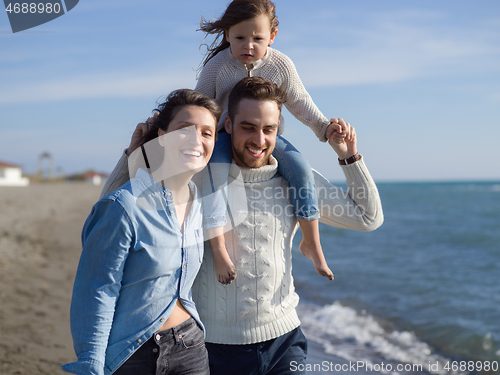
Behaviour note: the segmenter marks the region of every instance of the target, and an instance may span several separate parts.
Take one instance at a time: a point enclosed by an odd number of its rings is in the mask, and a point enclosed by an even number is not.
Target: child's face
[[[267,47],[272,44],[278,31],[277,29],[272,32],[269,17],[264,14],[257,17],[239,23],[231,27],[226,34],[226,39],[230,45],[232,55],[239,61],[244,64],[249,68],[252,68],[252,64],[265,56],[267,51]]]

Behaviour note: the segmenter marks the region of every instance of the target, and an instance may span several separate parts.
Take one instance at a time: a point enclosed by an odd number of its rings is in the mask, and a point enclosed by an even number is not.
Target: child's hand
[[[225,243],[223,227],[218,227],[214,228],[209,228],[208,231],[209,241],[212,253],[217,279],[222,285],[230,285],[234,279],[235,280],[237,275],[235,266],[229,256]]]
[[[334,129],[334,131],[328,140],[329,143],[339,156],[339,159],[344,159],[348,157],[352,156],[357,153],[357,142],[355,129],[347,122],[346,122],[341,118],[337,119],[332,119],[330,124]],[[340,138],[343,140],[339,142]]]
[[[237,275],[236,268],[230,259],[226,262],[222,260],[216,261],[216,259],[214,256],[214,263],[216,271],[217,276],[217,280],[223,285],[227,285],[231,284],[233,280],[235,280]]]
[[[329,142],[331,143],[332,141],[338,144],[342,144],[345,140],[347,135],[347,128],[346,124],[342,119],[338,119],[332,118],[328,127],[327,128],[325,135]]]

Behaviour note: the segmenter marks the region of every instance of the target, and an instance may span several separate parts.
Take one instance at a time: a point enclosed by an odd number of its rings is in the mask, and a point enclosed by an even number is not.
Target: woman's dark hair
[[[238,110],[239,103],[244,99],[250,99],[262,101],[274,101],[278,106],[279,111],[281,112],[282,104],[286,102],[286,93],[282,90],[274,83],[262,77],[246,77],[238,82],[231,91],[228,100],[228,115],[233,125],[235,116]]]
[[[225,12],[220,18],[212,21],[206,21],[202,18],[199,31],[207,32],[204,41],[210,33],[217,35],[212,43],[208,48],[208,52],[202,63],[202,67],[206,65],[208,61],[221,51],[229,47],[229,44],[226,39],[225,35],[231,27],[239,23],[259,16],[263,14],[269,16],[271,27],[271,33],[277,29],[279,23],[275,11],[275,4],[269,0],[233,0],[228,6]]]
[[[168,95],[165,101],[158,105],[158,107],[153,111],[158,113],[153,123],[148,130],[139,143],[136,148],[140,147],[146,143],[158,137],[158,132],[160,128],[165,132],[167,132],[172,119],[176,116],[180,109],[186,106],[196,106],[205,108],[211,112],[215,119],[216,126],[222,114],[222,108],[216,100],[209,97],[196,91],[188,89],[180,89],[172,92]],[[217,132],[215,128],[215,137],[217,136]]]

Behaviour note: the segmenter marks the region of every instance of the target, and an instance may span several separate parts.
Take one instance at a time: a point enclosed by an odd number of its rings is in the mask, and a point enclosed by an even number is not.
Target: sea
[[[293,256],[293,268],[296,290],[301,299],[298,310],[302,328],[309,342],[308,373],[341,374],[500,374],[500,182],[378,183],[385,219],[383,225],[373,232],[361,232],[320,225],[321,243],[329,265],[335,276],[334,282],[317,275],[311,262],[299,253],[298,247],[301,237],[299,230],[294,241]]]

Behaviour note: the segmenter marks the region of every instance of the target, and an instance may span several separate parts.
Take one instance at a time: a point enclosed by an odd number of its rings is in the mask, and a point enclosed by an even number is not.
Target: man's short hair
[[[262,77],[246,77],[236,84],[231,91],[228,100],[228,116],[234,124],[234,119],[237,112],[239,104],[242,99],[250,99],[262,101],[273,101],[277,103],[279,111],[281,112],[282,105],[286,100],[286,94],[274,83]]]

